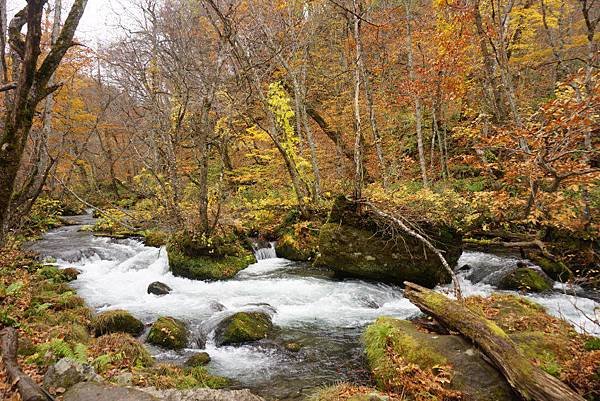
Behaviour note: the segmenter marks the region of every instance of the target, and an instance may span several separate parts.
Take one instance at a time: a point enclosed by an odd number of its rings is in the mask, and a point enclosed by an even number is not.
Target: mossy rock
[[[437,256],[425,248],[420,241],[410,236],[399,234],[393,238],[383,233],[385,231],[377,226],[376,219],[367,214],[358,214],[354,206],[350,201],[339,198],[333,206],[328,222],[320,228],[319,245],[320,255],[314,263],[318,266],[330,267],[338,276],[359,278],[399,284],[409,281],[431,288],[441,283],[449,283],[450,277]],[[462,252],[462,236],[450,227],[436,227],[432,225],[426,228],[427,234],[439,248],[443,250],[447,261],[452,267],[456,264]]]
[[[153,366],[155,362],[153,357],[142,343],[127,333],[111,333],[93,340],[89,347],[89,355],[93,360],[92,365],[101,373],[113,369],[123,369],[132,370],[138,368],[144,368]]]
[[[267,337],[273,328],[273,324],[269,315],[262,312],[238,312],[222,321],[217,327],[215,331],[215,341],[218,346],[243,343],[256,341]]]
[[[292,234],[286,234],[281,237],[277,243],[276,249],[276,253],[278,257],[288,259],[294,261],[309,261],[314,256],[315,252],[310,249],[303,249],[293,238]]]
[[[296,261],[309,261],[314,260],[318,253],[319,239],[319,229],[322,224],[316,221],[302,221],[280,230],[282,231],[277,242],[276,251],[278,257]]]
[[[210,280],[208,281],[231,279],[239,272],[247,267],[256,261],[253,254],[248,253],[247,255],[239,257],[235,256],[215,257],[202,256],[196,257],[187,256],[174,249],[169,249],[168,253],[169,257],[169,263],[171,272],[176,276],[182,277],[195,280]]]
[[[138,319],[133,316],[128,312],[124,310],[112,310],[101,313],[95,317],[92,323],[93,327],[94,336],[101,336],[105,334],[122,332],[137,336],[141,335],[144,329],[144,324]]]
[[[538,266],[551,278],[556,281],[567,282],[573,275],[570,269],[561,261],[554,261],[539,255],[528,255],[529,259]]]
[[[204,366],[208,364],[211,360],[210,356],[208,353],[204,352],[200,352],[193,355],[186,360],[185,365],[187,367],[195,367]]]
[[[499,286],[500,289],[509,290],[524,290],[528,292],[532,292],[537,293],[551,290],[553,284],[552,280],[539,270],[527,267],[520,267],[505,275],[500,281]]]
[[[186,347],[188,340],[189,332],[184,323],[177,319],[170,317],[160,317],[152,326],[148,335],[147,341],[152,344],[160,346],[164,348],[177,350]]]
[[[398,379],[401,374],[409,374],[405,379],[415,383],[412,375],[415,371],[409,366],[416,366],[423,371],[431,373],[433,380],[441,372],[447,371],[451,365],[451,381],[444,386],[449,391],[457,391],[462,393],[466,399],[478,401],[512,401],[514,396],[510,387],[503,378],[481,355],[472,345],[459,336],[427,333],[418,329],[413,322],[382,317],[367,328],[364,338],[367,359],[379,390],[402,393],[406,391],[419,391],[419,396],[428,397],[432,399],[441,399],[442,395],[427,387],[410,390],[399,386],[405,381]],[[408,400],[416,394],[406,394]]]

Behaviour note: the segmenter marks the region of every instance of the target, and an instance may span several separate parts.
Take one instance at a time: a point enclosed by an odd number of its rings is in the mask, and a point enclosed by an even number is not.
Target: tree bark
[[[23,401],[54,401],[53,397],[45,391],[27,375],[22,372],[17,362],[18,336],[17,330],[11,327],[3,329],[0,333],[0,346],[2,354],[2,361],[10,379],[10,383],[15,383]]]
[[[360,37],[362,6],[359,0],[353,0],[354,18],[355,60],[354,105],[355,138],[354,151],[354,162],[355,166],[354,183],[354,189],[353,193],[355,201],[362,199],[362,190],[364,177],[363,174],[363,141],[362,124],[360,112],[361,65],[363,56]]]
[[[441,294],[414,284],[405,282],[405,294],[407,298],[426,314],[432,317],[444,326],[452,331],[456,331],[473,342],[490,360],[495,367],[502,373],[516,393],[524,400],[531,401],[585,401],[582,397],[564,383],[535,366],[528,360],[503,330],[494,323],[475,313],[459,302],[450,299]]]

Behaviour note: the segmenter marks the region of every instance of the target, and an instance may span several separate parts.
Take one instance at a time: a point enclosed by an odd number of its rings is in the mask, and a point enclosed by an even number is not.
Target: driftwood
[[[529,401],[585,401],[583,397],[578,394],[564,383],[535,366],[529,361],[506,334],[503,330],[494,323],[484,318],[465,307],[462,303],[454,301],[441,294],[412,283],[406,283],[405,295],[408,299],[428,315],[434,318],[448,329],[459,332],[474,343],[491,361],[494,366],[502,373],[515,392],[523,399]]]
[[[4,328],[0,333],[0,345],[2,356],[2,361],[12,384],[16,385],[23,401],[56,401],[51,395],[44,390],[27,375],[22,372],[17,362],[17,356],[18,334],[15,328]]]

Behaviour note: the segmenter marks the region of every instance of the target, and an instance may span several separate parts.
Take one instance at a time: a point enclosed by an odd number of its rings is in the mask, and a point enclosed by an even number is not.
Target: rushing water
[[[214,282],[195,281],[173,276],[169,271],[167,253],[164,248],[148,247],[133,239],[119,240],[95,237],[79,230],[80,226],[68,226],[50,232],[31,247],[42,254],[55,257],[60,267],[75,267],[83,271],[73,285],[89,305],[100,311],[110,309],[126,309],[148,324],[160,316],[173,316],[186,321],[194,335],[188,349],[178,352],[150,348],[157,358],[181,363],[196,350],[196,339],[207,338],[206,349],[212,359],[208,369],[213,373],[229,377],[241,386],[248,387],[268,398],[297,399],[318,386],[342,380],[361,381],[366,378],[359,336],[365,326],[381,315],[409,318],[418,314],[418,309],[407,300],[399,287],[356,280],[336,281],[323,272],[303,264],[276,258],[274,244],[256,251],[258,262],[243,270],[233,280]],[[243,346],[216,347],[212,338],[212,330],[219,321],[237,311],[259,309],[271,314],[277,328],[274,338]],[[459,273],[465,295],[479,294],[486,295],[493,291],[493,275],[514,265],[518,258],[465,251],[458,266],[468,264],[471,268]],[[570,321],[580,329],[594,330],[583,314],[594,316],[600,305],[591,299],[563,294],[558,290],[550,295],[531,296],[553,313]],[[174,290],[164,297],[147,294],[147,285],[155,281],[163,282]],[[299,342],[304,347],[296,354],[288,351],[281,345],[287,341]],[[89,217],[78,217],[77,224],[89,223]]]

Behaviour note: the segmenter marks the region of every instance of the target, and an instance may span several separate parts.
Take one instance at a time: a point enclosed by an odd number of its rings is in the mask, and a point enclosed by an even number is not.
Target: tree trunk
[[[360,113],[360,98],[361,76],[362,50],[360,36],[362,6],[359,0],[353,0],[354,15],[354,19],[355,57],[355,75],[354,98],[355,141],[354,150],[354,162],[355,166],[354,185],[354,190],[353,194],[356,201],[362,199],[363,173],[363,142],[362,125]]]
[[[10,383],[16,384],[19,393],[23,401],[54,401],[54,398],[51,396],[32,380],[29,376],[22,372],[17,362],[18,337],[18,333],[16,329],[11,327],[3,329],[0,333],[1,348],[2,356],[2,361],[10,379]]]
[[[427,188],[429,186],[423,139],[422,126],[422,108],[420,96],[416,87],[416,77],[413,57],[412,28],[411,19],[412,21],[411,0],[405,0],[406,21],[407,33],[407,52],[408,62],[409,78],[412,84],[412,93],[414,104],[417,142],[419,161],[423,185]]]
[[[452,300],[437,292],[406,282],[405,296],[422,311],[452,331],[456,331],[473,342],[490,360],[493,365],[502,373],[516,393],[524,400],[531,401],[585,401],[582,397],[564,383],[535,366],[529,361],[507,335],[497,325],[472,311],[460,302]]]

